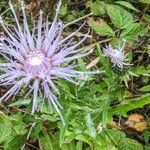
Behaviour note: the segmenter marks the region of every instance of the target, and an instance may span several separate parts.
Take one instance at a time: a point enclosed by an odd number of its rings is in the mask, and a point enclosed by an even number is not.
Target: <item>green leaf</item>
[[[128,138],[124,138],[120,143],[118,149],[121,150],[143,150],[143,149],[142,145],[135,140],[130,139]]]
[[[19,100],[15,102],[10,104],[9,106],[11,107],[15,107],[26,106],[30,104],[31,103],[31,99],[19,99]]]
[[[148,146],[144,146],[144,150],[150,150],[150,147]]]
[[[148,76],[150,76],[150,70],[147,66],[147,68],[143,66],[140,66],[136,68],[133,68],[132,72],[137,75]]]
[[[25,142],[26,144],[26,135],[18,135],[14,137],[13,137],[11,141],[7,142],[7,143],[4,147],[5,150],[10,150],[14,149],[15,150],[19,150],[24,144]]]
[[[119,4],[128,8],[135,11],[139,12],[131,3],[124,1],[116,1],[115,3]]]
[[[60,9],[60,14],[63,18],[66,14],[67,16],[67,4],[63,5],[62,5]]]
[[[119,6],[115,5],[109,5],[109,3],[106,7],[107,12],[113,24],[117,27],[121,29],[127,28],[129,25],[133,23],[133,18],[131,14],[123,8]]]
[[[76,145],[76,150],[83,150],[83,142],[82,141],[78,141]]]
[[[57,150],[54,148],[56,148],[57,145],[57,149],[58,150],[60,150],[58,146],[58,142],[56,146],[56,143],[54,147],[54,143],[56,142],[53,142],[51,137],[49,135],[44,129],[43,132],[39,137],[39,144],[40,142],[39,146],[40,144],[40,149],[47,150]]]
[[[35,125],[33,129],[32,128],[31,137],[37,137],[41,131],[42,132],[44,130],[43,125],[44,127],[43,122],[40,121],[35,124],[34,122],[32,125],[36,124]]]
[[[144,22],[145,21],[149,23],[150,23],[150,15],[146,14],[145,13],[143,20],[144,18]]]
[[[137,36],[143,33],[144,29],[146,32],[146,28],[142,25],[138,23],[131,23],[133,24],[129,24],[131,25],[123,31],[120,36],[123,37],[131,37],[135,38],[135,36]]]
[[[144,131],[143,136],[144,136],[144,140],[147,144],[149,142],[150,138],[150,131]]]
[[[150,85],[145,85],[147,86],[143,86],[143,87],[139,89],[139,91],[144,92],[150,92]]]
[[[115,36],[115,34],[111,28],[107,23],[102,20],[99,21],[101,22],[97,22],[92,19],[89,19],[88,23],[90,27],[91,26],[92,29],[98,34],[102,36]]]
[[[76,145],[75,141],[73,141],[67,144],[63,144],[61,148],[61,150],[79,150],[75,148],[77,147],[76,146],[75,143]]]
[[[150,4],[150,0],[139,0],[139,2],[146,3],[146,4]]]
[[[89,135],[84,134],[80,134],[76,136],[76,140],[78,140],[82,141],[86,143],[87,143],[92,149],[93,145],[90,139],[92,137],[87,136]]]
[[[7,141],[11,135],[12,131],[12,129],[9,123],[10,122],[5,121],[4,122],[0,122],[0,144]]]
[[[89,114],[88,112],[85,118],[86,119],[86,123],[89,133],[89,135],[95,139],[97,134],[96,131],[95,126],[94,128],[94,124],[92,120],[90,112]]]
[[[58,82],[57,83],[60,88],[61,88],[65,91],[69,93],[70,93],[70,89],[67,83],[63,80],[58,80]]]
[[[62,146],[63,142],[64,144],[65,134],[68,127],[69,121],[71,117],[71,109],[68,109],[67,113],[66,114],[64,119],[65,125],[61,125],[60,130],[60,137],[59,135],[60,146]]]
[[[109,112],[110,112],[110,114],[114,115],[116,114],[126,116],[126,113],[131,110],[138,108],[141,108],[145,105],[150,104],[150,94],[145,94],[145,95],[138,98],[127,100],[124,102],[124,104],[119,105],[113,108],[111,108]]]
[[[107,131],[108,136],[109,136],[113,143],[117,144],[121,142],[120,141],[126,137],[125,133],[121,131],[113,129],[111,129]]]
[[[57,118],[49,114],[42,114],[41,117],[43,120],[47,120],[51,122],[56,122],[57,120]]]
[[[91,11],[94,15],[98,16],[102,15],[106,12],[105,9],[105,5],[106,5],[104,1],[100,1],[96,0],[98,1],[92,3],[91,6]]]
[[[106,75],[107,76],[111,79],[113,75],[112,72],[112,71],[109,66],[109,63],[107,59],[104,55],[101,49],[99,44],[95,45],[97,46],[97,50],[100,58],[100,62],[104,68],[105,72],[104,72]]]

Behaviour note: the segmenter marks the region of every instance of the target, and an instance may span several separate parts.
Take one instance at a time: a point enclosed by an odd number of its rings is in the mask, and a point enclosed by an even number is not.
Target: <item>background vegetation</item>
[[[64,30],[64,36],[69,34],[79,28],[85,20],[87,24],[82,28],[82,33],[86,33],[90,29],[89,37],[84,45],[85,49],[94,48],[94,53],[85,59],[78,59],[79,64],[85,61],[86,65],[79,68],[81,70],[96,69],[105,70],[104,74],[88,76],[76,86],[62,80],[59,80],[57,84],[61,92],[60,97],[60,102],[64,108],[62,112],[66,124],[63,126],[58,114],[54,110],[52,114],[47,107],[41,109],[40,104],[37,112],[31,116],[32,97],[28,99],[23,99],[27,89],[23,89],[13,102],[10,100],[0,105],[0,149],[9,150],[17,150],[21,149],[32,150],[30,149],[41,150],[150,150],[150,106],[150,64],[149,66],[150,58],[150,36],[149,32],[150,28],[150,0],[126,0],[122,1],[118,0],[98,0],[94,1],[90,0],[63,0],[63,4],[60,13],[60,19],[65,23],[73,22]],[[103,56],[103,47],[109,43],[115,46],[122,45],[124,39],[126,42],[125,51],[128,55],[128,59],[131,65],[126,67],[122,70],[113,67],[109,59]],[[47,15],[51,21],[54,15],[54,9],[57,3],[53,0],[29,0],[25,1],[27,14],[32,25],[33,17],[36,21],[40,9],[44,10],[45,20]],[[10,10],[9,10],[8,2],[4,0],[0,0],[0,12],[3,13],[9,26],[14,26],[14,21]],[[19,17],[21,18],[19,0],[12,0]],[[0,87],[0,96],[7,90],[7,87]],[[76,38],[80,41],[80,32]],[[4,29],[0,28],[2,35]]]

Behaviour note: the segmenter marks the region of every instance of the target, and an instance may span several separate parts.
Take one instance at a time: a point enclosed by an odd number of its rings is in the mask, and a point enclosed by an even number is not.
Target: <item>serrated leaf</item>
[[[139,12],[131,3],[124,1],[116,1],[115,3],[119,4],[128,8],[135,11]]]
[[[127,28],[129,25],[133,23],[133,18],[131,14],[123,8],[119,6],[115,5],[111,5],[109,3],[106,7],[107,12],[113,24],[117,27],[121,29]]]
[[[101,1],[96,0],[98,1],[92,3],[91,6],[91,12],[95,15],[97,16],[102,15],[105,13],[105,4],[106,6],[105,2]]]
[[[126,116],[126,113],[131,110],[138,108],[141,108],[145,105],[150,104],[150,94],[145,94],[145,95],[135,99],[126,100],[124,103],[125,104],[122,104],[110,109],[109,113],[113,115],[117,114],[121,115]]]
[[[134,37],[137,36],[143,33],[144,29],[145,30],[147,29],[142,25],[138,23],[133,23],[131,24],[130,25],[130,26],[122,32],[120,36],[123,37],[127,37],[125,38],[130,37],[136,38]]]
[[[91,17],[88,21],[89,27],[90,25],[92,29],[98,34],[102,36],[115,36],[115,34],[111,28],[107,23],[102,20],[101,20],[98,22],[94,21]]]

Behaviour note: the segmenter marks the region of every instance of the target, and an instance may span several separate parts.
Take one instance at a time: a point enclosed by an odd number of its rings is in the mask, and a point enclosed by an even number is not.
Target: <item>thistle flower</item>
[[[17,27],[18,28],[14,27],[13,30],[7,27],[4,22],[1,16],[0,21],[1,25],[6,33],[1,39],[0,50],[0,54],[6,58],[8,62],[0,64],[0,73],[1,71],[0,80],[0,86],[8,86],[12,87],[0,98],[0,101],[4,100],[8,100],[9,97],[18,93],[21,88],[26,86],[31,87],[27,95],[33,92],[33,100],[32,113],[34,113],[37,108],[38,104],[38,96],[39,90],[43,90],[43,96],[48,100],[49,106],[53,106],[62,118],[61,114],[59,109],[62,108],[57,99],[55,93],[59,94],[58,88],[55,84],[55,80],[58,78],[64,79],[73,83],[76,83],[74,78],[78,78],[85,73],[75,70],[76,65],[70,63],[77,59],[88,55],[92,53],[92,50],[86,52],[82,52],[83,48],[77,49],[78,46],[85,41],[89,34],[84,35],[84,36],[79,42],[74,40],[73,36],[82,28],[82,26],[76,31],[72,33],[68,36],[62,39],[62,33],[64,26],[62,22],[58,20],[58,14],[61,3],[61,0],[58,5],[56,10],[56,14],[52,23],[50,27],[48,20],[43,24],[42,17],[43,12],[40,11],[37,27],[33,28],[32,32],[30,31],[25,12],[25,8],[23,2],[22,4],[23,22],[23,26],[20,25],[18,20],[14,9],[12,4],[10,2],[10,8],[13,14]]]
[[[124,62],[128,59],[126,59],[126,56],[124,52],[125,41],[123,45],[116,48],[113,48],[110,44],[104,48],[104,52],[105,56],[110,58],[111,62],[115,65],[113,66],[117,66],[120,70],[121,68],[122,70],[124,65],[128,65],[128,64]]]

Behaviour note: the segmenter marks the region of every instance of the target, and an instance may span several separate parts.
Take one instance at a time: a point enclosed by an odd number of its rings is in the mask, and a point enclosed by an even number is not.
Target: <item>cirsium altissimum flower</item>
[[[105,56],[109,58],[110,58],[111,62],[115,65],[113,66],[117,66],[120,70],[121,68],[122,70],[124,65],[128,65],[128,64],[124,62],[128,59],[126,58],[127,56],[124,52],[125,41],[123,45],[116,48],[113,48],[110,44],[103,49],[104,51]]]
[[[33,92],[33,100],[32,113],[34,113],[37,108],[38,104],[38,100],[39,90],[43,91],[43,95],[48,101],[49,105],[54,107],[62,118],[59,108],[62,108],[54,94],[55,93],[60,94],[55,83],[56,78],[61,78],[71,82],[76,83],[74,79],[84,75],[84,73],[79,71],[75,70],[76,65],[70,62],[82,57],[86,56],[92,53],[92,50],[86,52],[82,52],[83,48],[79,49],[78,46],[85,41],[89,34],[87,34],[79,41],[75,41],[73,37],[75,36],[82,27],[81,27],[76,31],[72,33],[68,36],[62,39],[62,33],[64,26],[62,22],[58,20],[58,14],[61,3],[60,1],[56,10],[56,14],[52,23],[50,27],[48,20],[43,24],[42,17],[43,12],[41,10],[39,17],[37,25],[32,31],[30,31],[26,16],[24,4],[22,4],[23,21],[23,25],[21,26],[17,17],[14,9],[12,4],[10,2],[10,7],[16,22],[17,26],[12,29],[6,26],[1,16],[0,22],[6,34],[2,37],[1,41],[0,50],[0,54],[6,58],[8,62],[0,64],[0,73],[1,71],[0,80],[0,86],[12,86],[0,99],[0,101],[4,100],[6,101],[11,95],[16,95],[21,88],[26,86],[30,87],[29,93]]]

